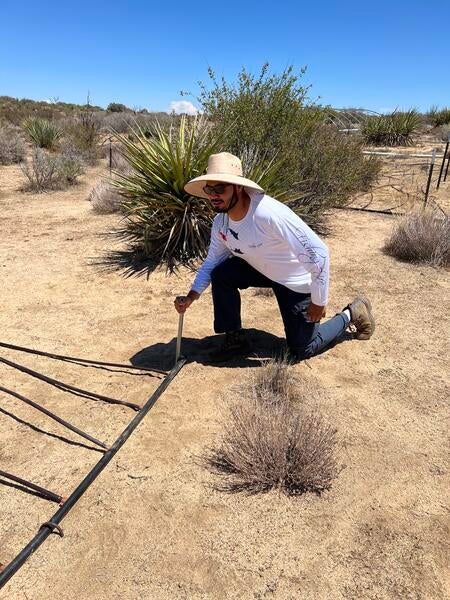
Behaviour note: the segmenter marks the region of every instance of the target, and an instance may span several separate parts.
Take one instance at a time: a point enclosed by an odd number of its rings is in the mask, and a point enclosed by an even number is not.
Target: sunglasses
[[[220,183],[222,184],[210,185],[206,185],[203,187],[203,191],[208,195],[223,194],[225,190],[230,184],[226,184]]]

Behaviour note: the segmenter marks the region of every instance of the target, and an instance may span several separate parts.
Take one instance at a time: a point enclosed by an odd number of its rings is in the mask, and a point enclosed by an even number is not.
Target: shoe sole
[[[373,335],[376,326],[372,311],[372,306],[370,301],[367,297],[363,296],[360,296],[359,299],[363,302],[367,309],[368,315],[371,325],[372,330],[369,336],[365,335],[367,334],[362,334],[363,337],[359,337],[358,335],[354,336],[359,340],[368,340]]]

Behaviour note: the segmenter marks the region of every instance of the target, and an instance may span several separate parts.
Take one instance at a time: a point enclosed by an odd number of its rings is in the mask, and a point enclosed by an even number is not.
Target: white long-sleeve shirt
[[[192,289],[200,294],[210,285],[212,270],[230,256],[238,256],[271,280],[299,293],[311,293],[311,300],[315,305],[326,306],[328,299],[329,265],[328,248],[311,228],[287,206],[267,195],[254,192],[250,194],[251,202],[246,216],[239,221],[234,221],[224,213],[217,214],[213,221],[209,251],[195,278]]]

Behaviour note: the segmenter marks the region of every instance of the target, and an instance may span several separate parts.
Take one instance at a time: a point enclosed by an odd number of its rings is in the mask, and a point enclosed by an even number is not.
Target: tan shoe
[[[355,338],[359,340],[368,340],[372,335],[375,329],[375,320],[372,311],[372,307],[369,299],[364,296],[357,296],[348,306],[351,316],[351,322],[356,328]]]

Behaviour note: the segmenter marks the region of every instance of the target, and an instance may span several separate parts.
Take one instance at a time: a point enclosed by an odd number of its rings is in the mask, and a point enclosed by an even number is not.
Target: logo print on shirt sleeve
[[[223,240],[224,241],[226,242],[227,240],[227,236],[221,231],[219,231],[219,234]]]

